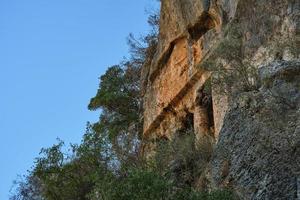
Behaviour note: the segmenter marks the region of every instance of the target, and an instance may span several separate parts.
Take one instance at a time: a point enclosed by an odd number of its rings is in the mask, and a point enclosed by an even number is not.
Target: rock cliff
[[[232,187],[243,199],[297,199],[297,180],[300,176],[300,62],[288,61],[281,61],[272,63],[260,69],[260,79],[262,84],[258,91],[245,92],[238,95],[225,116],[224,123],[220,133],[220,137],[214,151],[211,165],[213,184],[217,187]]]
[[[224,187],[231,188],[242,199],[297,199],[297,179],[300,179],[299,169],[300,123],[300,92],[300,67],[299,63],[300,31],[300,2],[295,0],[161,0],[160,27],[158,47],[151,66],[143,68],[142,81],[144,104],[144,128],[143,137],[145,141],[151,141],[144,144],[143,153],[150,156],[155,150],[155,142],[161,138],[173,139],[176,131],[183,129],[187,120],[192,121],[195,138],[195,145],[199,147],[204,145],[211,149],[212,157],[205,172],[208,188],[217,188]]]

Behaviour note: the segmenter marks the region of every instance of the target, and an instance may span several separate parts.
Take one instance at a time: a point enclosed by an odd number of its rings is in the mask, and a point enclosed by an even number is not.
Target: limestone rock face
[[[161,4],[160,28],[158,49],[149,69],[144,71],[142,77],[148,76],[142,82],[147,82],[144,97],[144,133],[145,137],[157,137],[155,136],[171,137],[173,132],[182,126],[185,116],[189,113],[194,113],[196,106],[195,100],[197,95],[197,91],[202,87],[210,75],[210,72],[198,69],[196,66],[208,52],[211,46],[215,43],[218,36],[218,32],[217,27],[220,27],[220,17],[216,10],[216,6],[212,5],[210,1],[204,2],[197,0],[179,0],[171,1],[163,0]]]
[[[260,75],[262,85],[259,91],[243,93],[239,95],[231,106],[225,117],[224,124],[221,130],[219,141],[213,154],[212,165],[212,175],[215,186],[220,187],[232,187],[242,199],[297,199],[297,180],[300,176],[300,62],[294,62],[282,61],[280,62],[275,62],[261,68]],[[227,169],[225,174],[223,173],[225,164]]]
[[[300,19],[300,0],[161,0],[160,30],[157,51],[152,61],[151,66],[143,69],[142,80],[144,84],[143,92],[144,124],[143,136],[145,140],[155,140],[161,138],[173,139],[175,132],[183,128],[187,118],[192,119],[197,144],[210,144],[213,153],[210,168],[206,170],[211,180],[207,188],[216,187],[231,187],[243,199],[295,199],[295,182],[299,174],[299,101]],[[234,94],[219,94],[216,89],[217,85],[211,84],[210,90],[206,90],[214,71],[209,64],[216,61],[229,68],[237,61],[233,59],[229,61],[225,59],[235,53],[237,48],[239,52],[239,59],[247,62],[254,66],[259,73],[260,89],[256,90]],[[155,146],[152,142],[151,145],[145,144],[143,151],[146,154],[151,152]],[[238,40],[238,47],[233,43]],[[236,82],[236,86],[244,83]]]

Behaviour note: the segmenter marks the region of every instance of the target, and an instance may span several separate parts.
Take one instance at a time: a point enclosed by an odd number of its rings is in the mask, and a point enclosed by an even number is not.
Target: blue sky
[[[50,146],[55,143],[57,136],[68,143],[78,143],[81,139],[87,121],[97,121],[100,112],[91,112],[86,109],[89,99],[95,94],[98,87],[98,77],[105,72],[107,67],[118,63],[127,53],[126,37],[131,32],[137,35],[144,33],[149,29],[147,25],[147,14],[144,10],[150,10],[158,6],[155,0],[25,0],[0,0],[0,134],[1,138],[0,151],[0,200],[6,200],[13,180],[17,178],[17,174],[23,174],[31,167],[41,148]]]

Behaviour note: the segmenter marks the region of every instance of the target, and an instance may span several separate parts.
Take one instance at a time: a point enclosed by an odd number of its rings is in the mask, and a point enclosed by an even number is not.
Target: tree
[[[139,138],[142,132],[142,122],[141,118],[142,112],[142,102],[140,80],[141,72],[142,68],[145,68],[150,65],[156,51],[158,38],[158,28],[159,18],[157,14],[151,14],[148,19],[151,30],[148,34],[137,39],[131,34],[129,35],[128,40],[130,55],[129,60],[122,61],[119,65],[115,65],[109,68],[108,69],[105,74],[100,77],[100,81],[99,88],[95,96],[91,100],[88,107],[91,110],[101,109],[100,121],[94,125],[96,129],[107,133],[112,145],[112,148],[120,161],[125,162],[129,160],[132,163],[136,160],[140,143]]]

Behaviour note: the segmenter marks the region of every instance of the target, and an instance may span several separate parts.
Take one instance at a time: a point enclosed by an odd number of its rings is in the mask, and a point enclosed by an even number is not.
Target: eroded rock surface
[[[220,133],[219,141],[213,154],[212,166],[212,175],[215,186],[220,187],[232,187],[242,199],[297,199],[297,180],[300,176],[300,62],[295,62],[281,61],[262,67],[260,71],[260,76],[262,85],[258,91],[243,93],[237,96],[235,101],[231,106],[225,117],[223,126]]]
[[[300,180],[299,176],[300,116],[299,77],[300,41],[300,1],[292,0],[161,0],[161,7],[160,28],[158,48],[150,67],[143,69],[144,126],[143,139],[154,141],[144,145],[143,153],[147,154],[155,150],[155,140],[161,138],[172,139],[177,131],[182,129],[188,116],[192,118],[195,137],[198,145],[209,143],[214,151],[210,166],[201,175],[203,179],[207,180],[205,188],[216,188],[227,187],[231,188],[243,199],[296,199],[296,179]],[[254,88],[247,92],[239,90],[234,94],[222,94],[217,92],[217,86],[212,83],[209,92],[203,93],[211,78],[214,71],[211,63],[216,62],[230,69],[236,62],[237,57],[241,63],[248,63],[259,73],[260,89]],[[243,79],[231,80],[235,86],[243,85],[243,81],[250,81],[247,76]],[[212,103],[203,103],[208,96]],[[238,50],[238,55],[232,57]]]

